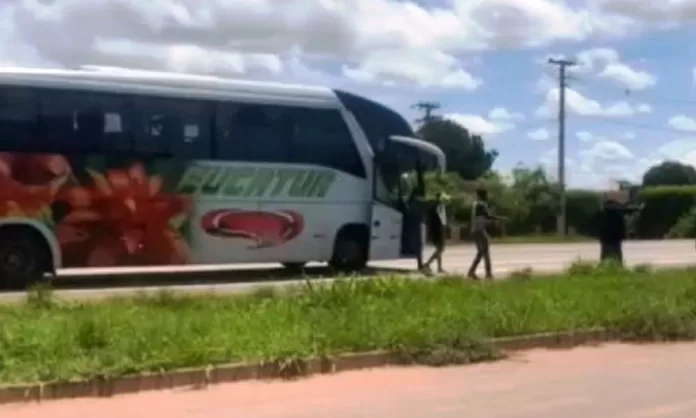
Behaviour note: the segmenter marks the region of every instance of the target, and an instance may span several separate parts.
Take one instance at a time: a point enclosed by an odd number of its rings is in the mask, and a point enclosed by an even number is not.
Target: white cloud
[[[630,141],[635,139],[636,137],[635,133],[627,131],[628,132],[625,132],[620,135],[620,139]]]
[[[488,118],[492,120],[503,121],[523,120],[525,116],[521,113],[517,112],[512,112],[505,108],[501,107],[496,107],[491,110],[488,114]]]
[[[477,134],[486,135],[492,135],[513,130],[516,126],[516,122],[523,120],[525,116],[521,113],[512,111],[502,107],[495,107],[488,112],[487,116],[483,116],[475,114],[465,113],[451,113],[444,116],[446,118],[454,121],[465,127],[470,131]]]
[[[583,50],[577,54],[577,66],[573,68],[573,71],[584,73],[590,72],[597,69],[601,66],[605,66],[609,64],[619,62],[619,55],[616,50],[609,48],[591,48],[593,49]]]
[[[604,47],[600,47],[581,51],[577,55],[577,66],[571,68],[572,72],[588,74],[594,73],[601,78],[612,81],[622,87],[631,90],[644,90],[655,85],[657,81],[656,76],[646,71],[638,70],[633,68],[626,63],[621,61],[620,55],[615,49]]]
[[[587,131],[578,131],[577,133],[576,131],[576,136],[580,141],[585,142],[589,142],[601,139],[601,137],[595,135]]]
[[[445,115],[444,117],[460,124],[472,133],[483,135],[492,135],[501,133],[513,129],[514,125],[510,123],[494,121],[480,115],[468,114],[453,113]]]
[[[681,161],[685,163],[693,164],[695,162],[692,158],[696,152],[696,137],[686,138],[675,139],[664,144],[657,148],[655,155],[654,154],[655,159],[664,160],[672,160]]]
[[[635,159],[635,155],[625,146],[615,141],[600,141],[593,144],[589,149],[580,151],[580,155],[587,159],[593,160],[598,160],[602,162],[609,161],[626,161]]]
[[[636,70],[623,63],[611,63],[604,68],[599,74],[599,77],[612,80],[629,89],[634,90],[643,90],[656,84],[656,77],[648,72]]]
[[[610,104],[604,105],[597,101],[586,97],[577,91],[571,88],[566,88],[566,106],[568,113],[584,116],[623,117],[633,116],[637,114],[651,113],[652,109],[649,105],[644,103],[633,105],[625,101],[618,101]],[[547,118],[555,115],[559,100],[559,88],[552,88],[547,92],[545,103],[534,113],[538,117]]]
[[[452,56],[439,51],[420,49],[413,49],[409,50],[380,50],[370,52],[364,60],[357,67],[343,66],[343,75],[356,80],[366,82],[375,82],[379,81],[388,83],[399,84],[409,83],[429,87],[460,88],[466,90],[474,90],[482,84],[481,80],[471,75],[461,67],[459,62]]]
[[[571,157],[566,157],[566,182],[572,187],[579,187],[597,189],[605,189],[618,179],[623,179],[631,181],[638,181],[647,167],[628,147],[615,141],[607,140],[585,131],[580,131],[580,136],[591,135],[592,141],[587,143],[589,146]],[[557,147],[543,153],[538,160],[552,173],[556,173],[558,164],[557,160],[558,156]]]
[[[608,187],[616,180],[621,180],[636,181],[641,178],[644,170],[633,152],[624,145],[615,141],[607,140],[601,140],[593,142],[589,148],[580,151],[578,155],[579,164],[577,173],[575,175],[585,186],[596,188],[604,188]]]
[[[531,139],[537,141],[545,141],[551,138],[551,133],[545,128],[540,128],[535,130],[527,132],[527,136]]]
[[[631,22],[632,26],[640,26],[641,29],[660,28],[672,28],[679,25],[689,25],[696,22],[696,3],[689,0],[682,0],[658,2],[646,0],[592,0],[591,5],[596,12],[616,16],[621,16],[625,22]]]
[[[284,63],[277,55],[264,53],[250,53],[228,52],[212,49],[204,49],[200,47],[191,45],[171,45],[139,44],[126,40],[99,40],[95,41],[95,50],[109,56],[110,63],[117,63],[121,66],[156,68],[162,67],[168,70],[180,72],[210,74],[215,73],[252,74],[256,71],[265,71],[275,74],[281,73],[284,69]]]
[[[678,115],[671,117],[668,121],[668,126],[676,130],[692,132],[696,132],[696,119],[685,115]]]
[[[221,67],[229,58],[224,54],[240,54],[244,60],[247,53],[271,55],[282,61],[289,51],[299,51],[304,57],[325,58],[339,63],[352,62],[352,69],[375,65],[374,51],[430,50],[450,56],[464,51],[537,46],[560,40],[579,41],[623,34],[632,26],[621,17],[596,13],[592,7],[570,7],[565,2],[552,0],[450,0],[439,6],[423,6],[413,1],[389,0],[218,0],[203,2],[199,0],[159,0],[147,2],[128,0],[69,0],[54,2],[28,0],[9,2],[0,7],[1,32],[9,29],[12,34],[0,38],[13,40],[3,52],[2,62],[50,62],[71,67],[79,64],[116,65],[132,62],[147,67],[167,68],[172,58],[160,51],[151,58],[147,50],[197,47],[218,57],[204,59],[207,63],[178,63],[178,68],[202,70]],[[134,47],[121,53],[116,61],[102,45],[125,41]],[[449,84],[462,85],[471,82],[453,66],[454,73],[448,80]],[[238,65],[239,57],[235,55],[232,73],[253,64]],[[405,69],[406,80],[415,73]],[[393,65],[387,75],[394,76]],[[36,58],[30,51],[36,49]]]

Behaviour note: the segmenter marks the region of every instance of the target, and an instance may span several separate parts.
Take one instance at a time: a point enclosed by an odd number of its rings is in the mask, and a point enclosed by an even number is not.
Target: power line
[[[549,58],[548,63],[554,65],[558,66],[559,72],[559,110],[558,117],[559,121],[558,140],[558,177],[560,192],[560,205],[558,217],[558,222],[557,226],[559,235],[566,235],[566,205],[565,182],[565,123],[566,119],[565,106],[565,91],[567,87],[566,76],[567,78],[567,68],[577,65],[575,61],[563,59],[557,59]]]
[[[604,90],[609,89],[621,92],[622,96],[647,100],[655,102],[679,105],[696,105],[696,100],[672,97],[645,91],[646,90],[639,90],[616,86],[616,85],[609,84],[600,86]],[[576,75],[572,75],[572,80],[582,85],[591,85],[598,84],[600,80],[591,80],[587,78],[581,78]]]
[[[578,115],[574,117],[585,119],[591,119],[597,122],[611,124],[644,130],[685,135],[696,135],[696,132],[678,129],[665,126],[660,126],[650,125],[632,122],[611,118],[599,116],[582,115]]]

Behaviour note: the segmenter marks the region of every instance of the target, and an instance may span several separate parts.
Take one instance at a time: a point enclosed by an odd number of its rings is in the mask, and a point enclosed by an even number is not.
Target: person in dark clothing
[[[445,234],[446,223],[445,202],[445,197],[442,193],[438,193],[434,202],[429,205],[427,213],[427,218],[426,223],[428,228],[428,232],[435,250],[429,259],[423,264],[423,270],[427,273],[431,273],[430,265],[435,261],[437,262],[437,269],[438,273],[443,273],[442,259],[442,255],[444,251],[446,239]]]
[[[604,201],[598,217],[598,227],[600,246],[600,260],[603,262],[612,260],[623,265],[623,257],[622,244],[627,235],[626,226],[626,216],[636,212],[642,209],[642,205],[638,206],[622,203],[612,198],[606,198]]]
[[[423,239],[423,231],[422,227],[426,214],[426,205],[422,197],[424,195],[424,191],[421,180],[414,187],[410,183],[407,175],[400,178],[403,189],[408,190],[408,197],[403,203],[403,221],[404,229],[401,233],[413,239],[409,241],[409,248],[415,255],[418,270],[423,270],[424,265],[422,256],[424,244]]]
[[[493,215],[489,212],[488,203],[488,195],[485,189],[481,188],[476,191],[477,197],[473,204],[472,209],[470,227],[472,238],[476,246],[476,253],[468,272],[468,277],[473,279],[478,280],[476,273],[478,266],[482,260],[484,261],[485,275],[487,279],[493,279],[492,268],[490,256],[490,239],[487,230],[488,224],[492,221],[499,221],[503,219]]]

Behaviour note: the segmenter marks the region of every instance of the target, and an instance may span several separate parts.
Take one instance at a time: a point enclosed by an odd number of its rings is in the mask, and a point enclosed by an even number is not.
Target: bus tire
[[[24,289],[44,280],[44,275],[52,270],[52,254],[50,248],[43,235],[33,227],[21,225],[10,225],[0,227],[0,288],[17,290]]]
[[[300,274],[304,272],[304,268],[306,264],[306,262],[284,262],[286,263],[282,263],[287,272],[291,274]]]
[[[354,225],[348,225],[339,232],[335,240],[333,254],[329,264],[334,269],[340,272],[354,272],[363,270],[366,266],[368,261],[368,240],[369,234],[367,230],[364,226]]]

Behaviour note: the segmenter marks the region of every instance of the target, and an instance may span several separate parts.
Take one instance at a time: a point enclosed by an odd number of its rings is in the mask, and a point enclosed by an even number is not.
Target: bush
[[[696,205],[696,186],[659,186],[642,189],[639,195],[640,201],[646,204],[636,222],[636,228],[637,236],[644,239],[658,239],[666,237],[674,225]]]
[[[567,191],[566,215],[567,215],[568,228],[573,230],[577,235],[592,236],[596,236],[597,232],[596,218],[599,208],[600,210],[601,197],[599,192],[592,190],[586,190],[576,189]]]
[[[668,233],[668,237],[673,238],[692,238],[696,237],[696,206],[694,206],[689,212],[681,216],[674,226],[670,229]]]
[[[491,207],[495,213],[508,218],[501,229],[493,228],[492,235],[524,236],[549,234],[556,232],[557,194],[554,183],[542,178],[545,174],[540,170],[518,169],[518,179],[507,183],[497,175],[480,181],[488,188],[491,201]],[[667,237],[692,237],[696,232],[689,232],[689,223],[687,215],[696,204],[696,186],[657,186],[641,189],[637,198],[646,205],[641,214],[629,220],[632,236],[641,239],[659,239]],[[601,204],[601,191],[575,189],[567,191],[566,208],[568,231],[574,235],[585,236],[597,236],[596,216]],[[469,223],[472,198],[471,182],[463,182],[454,175],[449,174],[442,188],[446,189],[452,197],[448,210],[451,223],[464,226]],[[535,178],[535,182],[524,181],[526,177]],[[680,226],[673,230],[679,220]]]

